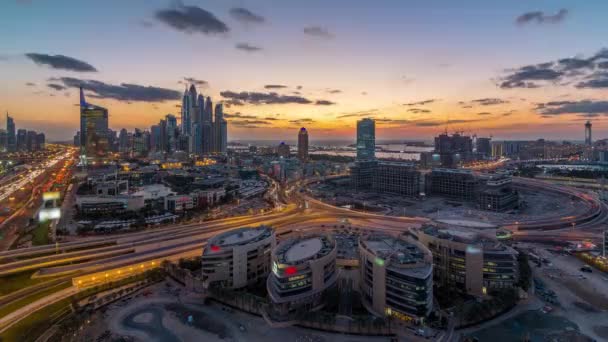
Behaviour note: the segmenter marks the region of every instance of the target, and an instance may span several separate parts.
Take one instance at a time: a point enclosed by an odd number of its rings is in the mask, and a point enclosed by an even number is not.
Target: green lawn
[[[8,329],[0,335],[0,341],[16,341],[25,342],[34,341],[46,331],[59,317],[68,312],[70,304],[70,299],[66,298],[32,313]]]
[[[0,307],[0,318],[18,309],[19,308],[31,303],[50,294],[60,291],[71,286],[71,282],[67,281],[44,289],[37,293],[32,294],[26,297],[10,303],[6,305]]]
[[[32,274],[36,272],[36,270],[32,270],[30,271],[26,271],[19,273],[12,274],[0,277],[0,296],[3,296],[21,289],[51,280],[56,279],[56,277],[48,278],[31,278]]]
[[[35,229],[31,232],[32,238],[32,245],[34,246],[47,245],[49,242],[48,233],[49,235],[50,222],[52,221],[47,221],[43,223],[39,223]]]

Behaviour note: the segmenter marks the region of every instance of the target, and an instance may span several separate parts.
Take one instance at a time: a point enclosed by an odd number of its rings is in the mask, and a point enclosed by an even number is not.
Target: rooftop
[[[495,239],[495,230],[493,229],[487,229],[483,231],[488,234],[483,235],[480,231],[470,228],[451,227],[449,228],[441,228],[434,226],[426,226],[421,228],[424,233],[438,238],[471,245],[475,245],[481,247],[487,251],[507,251],[509,248]],[[489,236],[490,232],[494,235],[494,237]]]
[[[383,260],[402,265],[407,264],[414,264],[423,260],[424,258],[424,253],[418,246],[403,239],[396,238],[388,235],[373,234],[373,235],[362,237],[360,242],[364,243],[367,249]]]
[[[237,246],[259,241],[271,236],[273,232],[272,228],[268,226],[262,226],[255,228],[247,227],[235,229],[215,236],[209,240],[208,244],[211,245],[221,247]]]
[[[316,259],[327,255],[336,245],[327,237],[323,235],[315,235],[306,237],[290,239],[280,244],[277,248],[275,253],[277,258],[280,263],[290,263],[295,264],[304,262],[310,259]]]

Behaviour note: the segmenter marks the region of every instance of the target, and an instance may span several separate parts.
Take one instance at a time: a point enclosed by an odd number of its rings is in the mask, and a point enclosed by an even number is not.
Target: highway
[[[427,218],[385,216],[336,207],[311,198],[299,191],[299,187],[309,182],[304,182],[286,192],[282,191],[276,196],[286,203],[279,210],[262,215],[249,215],[199,223],[180,224],[138,232],[84,238],[79,241],[0,252],[0,276],[29,271],[34,272],[34,277],[49,278],[47,285],[53,282],[71,280],[73,285],[64,294],[104,282],[115,280],[159,266],[163,260],[176,260],[180,258],[200,255],[208,239],[217,233],[245,226],[272,225],[280,238],[313,230],[330,230],[343,225],[346,219],[353,228],[362,230],[369,229],[396,232],[405,232],[411,227],[430,222]],[[564,241],[573,240],[574,233],[591,238],[596,236],[592,230],[604,221],[608,211],[605,205],[587,194],[574,189],[563,189],[549,189],[579,196],[590,203],[592,210],[579,218],[572,218],[573,222],[581,222],[576,230],[561,228],[561,220],[544,220],[537,222],[523,222],[519,226],[526,225],[526,230],[519,229],[514,232],[514,239],[545,241]],[[0,319],[0,333],[25,316],[16,313]],[[65,297],[54,295],[32,303],[34,309]],[[543,182],[518,179],[519,185],[543,187],[548,184]],[[18,294],[0,297],[0,303],[9,303],[24,297]],[[554,228],[551,232],[534,230],[534,227]],[[23,295],[27,295],[28,290],[23,290]]]

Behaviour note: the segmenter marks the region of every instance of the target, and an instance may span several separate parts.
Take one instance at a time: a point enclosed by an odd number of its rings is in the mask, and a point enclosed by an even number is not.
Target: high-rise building
[[[108,112],[105,108],[87,103],[85,99],[84,91],[81,86],[80,91],[80,115],[81,157],[82,160],[102,158],[106,155],[109,150],[108,129]]]
[[[73,145],[77,147],[81,146],[80,145],[80,140],[81,142],[80,135],[80,131],[77,131],[73,138]]]
[[[209,154],[215,151],[215,127],[213,121],[213,104],[210,97],[207,96],[204,109],[202,113],[202,131],[203,139],[202,137],[203,145],[203,154]]]
[[[120,130],[119,137],[118,136],[119,143],[119,147],[118,149],[120,153],[126,153],[130,152],[129,139],[127,130],[124,128]]]
[[[7,151],[12,152],[16,150],[16,135],[14,119],[13,118],[9,116],[8,111],[6,114],[7,121],[6,124],[6,128],[7,140],[6,147]]]
[[[37,151],[44,150],[45,148],[45,134],[43,133],[37,133],[36,138],[36,149]]]
[[[356,145],[357,151],[357,160],[375,160],[375,120],[368,118],[366,118],[361,120],[357,121],[357,141]]]
[[[17,132],[17,150],[20,151],[26,151],[27,149],[27,130],[23,129],[19,129]]]
[[[177,138],[178,140],[178,133],[177,120],[175,116],[171,114],[167,114],[165,117],[166,126],[167,146],[167,151],[171,153],[177,150],[178,143]]]
[[[284,142],[281,142],[277,147],[277,153],[279,157],[287,158],[290,157],[290,146]]]
[[[33,131],[27,131],[26,142],[26,148],[28,152],[38,151],[37,144],[37,132]]]
[[[181,132],[186,135],[190,135],[191,131],[191,102],[190,93],[187,86],[183,96],[182,102],[181,115]]]
[[[161,138],[160,126],[158,125],[152,125],[150,129],[150,150],[155,152],[162,151]]]
[[[308,150],[309,140],[308,133],[305,127],[302,127],[299,132],[298,137],[298,158],[303,162],[308,160]]]
[[[214,133],[215,147],[214,152],[218,153],[222,153],[222,154],[227,152],[227,123],[223,116],[223,105],[219,102],[215,107]]]
[[[492,147],[491,138],[479,137],[476,140],[476,150],[477,154],[482,156],[485,157],[490,157],[492,154]]]
[[[0,129],[0,152],[6,152],[8,149],[8,141],[7,134],[6,130],[2,129]]]
[[[587,121],[585,124],[585,144],[589,146],[593,145],[592,144],[592,125],[590,121]]]

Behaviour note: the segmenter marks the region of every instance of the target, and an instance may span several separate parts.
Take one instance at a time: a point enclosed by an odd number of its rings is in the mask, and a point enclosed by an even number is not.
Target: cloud
[[[237,20],[243,23],[250,24],[261,24],[265,22],[265,18],[259,15],[255,14],[249,10],[244,8],[232,8],[229,12],[232,17]]]
[[[154,27],[154,23],[150,21],[146,20],[141,20],[139,24],[143,27],[148,28]]]
[[[553,61],[531,65],[524,66],[516,69],[507,70],[507,75],[498,79],[498,86],[503,89],[518,88],[537,88],[548,84],[559,85],[566,85],[574,83],[577,88],[601,88],[608,87],[608,73],[603,72],[605,68],[608,68],[608,49],[602,49],[589,58],[573,57],[564,58]]]
[[[179,100],[181,97],[181,93],[175,90],[151,86],[144,86],[135,84],[123,83],[116,85],[94,80],[85,80],[68,77],[53,78],[53,80],[60,81],[65,87],[74,88],[82,87],[92,93],[91,97],[103,99],[112,99],[125,102],[133,101],[146,102],[160,102],[172,100]]]
[[[231,119],[230,124],[239,128],[260,128],[267,127],[272,124],[271,123],[267,121],[263,120],[252,120],[245,119],[241,120],[232,120]]]
[[[406,111],[413,113],[414,114],[424,114],[432,112],[430,111],[432,110],[417,108],[411,108]]]
[[[379,111],[377,110],[379,109],[371,109],[367,110],[354,112],[350,112],[342,113],[341,114],[337,116],[337,118],[341,118],[358,117],[371,117],[375,115],[374,113]]]
[[[319,38],[330,39],[334,37],[335,36],[326,29],[326,28],[318,26],[308,26],[310,27],[305,27],[303,30],[304,34],[311,36],[317,37]]]
[[[415,126],[422,127],[433,127],[452,124],[458,124],[473,123],[477,122],[484,121],[484,119],[452,119],[454,120],[442,121],[419,121],[414,123]]]
[[[32,82],[29,82],[25,83],[26,86],[31,87],[35,87],[36,85],[36,84]]]
[[[579,82],[576,86],[578,88],[608,88],[608,72],[598,72],[590,75],[583,81]]]
[[[472,101],[473,103],[484,106],[492,105],[503,104],[508,103],[508,101],[497,98],[484,98],[480,99],[477,99]]]
[[[254,46],[247,43],[237,43],[235,46],[235,48],[246,52],[256,52],[262,50],[262,48],[257,46]]]
[[[97,69],[88,63],[74,58],[62,55],[53,55],[34,53],[28,53],[24,55],[35,63],[39,65],[44,65],[48,66],[53,69],[66,70],[78,72],[97,72]]]
[[[48,87],[57,91],[62,91],[67,89],[67,87],[59,84],[49,83],[51,84],[47,84],[47,88]]]
[[[310,104],[314,102],[306,98],[300,96],[280,95],[274,92],[265,93],[259,92],[241,92],[239,93],[231,91],[224,91],[219,94],[223,97],[230,100],[236,100],[242,103],[248,103],[257,105],[262,104]]]
[[[375,119],[374,119],[377,124],[382,125],[406,125],[411,123],[411,121],[410,120],[402,119],[397,119],[381,118],[377,118]]]
[[[547,117],[566,114],[599,114],[608,115],[608,101],[600,101],[590,100],[575,101],[555,101],[537,104],[536,110],[540,114]]]
[[[307,123],[311,123],[316,122],[312,119],[308,118],[305,118],[301,119],[289,120],[290,123],[299,124]]]
[[[425,105],[433,103],[437,101],[436,99],[427,99],[429,100],[425,100],[416,102],[412,102],[403,104],[405,106],[416,106]]]
[[[327,106],[330,105],[335,105],[336,103],[331,101],[325,100],[317,100],[315,103],[315,105]]]
[[[562,22],[568,14],[568,9],[560,9],[556,14],[552,15],[546,14],[542,11],[538,11],[528,12],[523,14],[516,18],[516,24],[523,25],[535,22],[535,23],[540,24],[549,23],[553,24]]]
[[[277,84],[267,84],[269,85],[264,85],[264,88],[267,89],[281,89],[286,88],[289,86]]]
[[[232,118],[249,119],[258,119],[258,117],[253,115],[249,115],[243,114],[239,112],[233,113],[235,114],[224,113],[224,117],[227,118]]]
[[[183,81],[180,80],[178,83],[193,84],[200,87],[204,87],[208,86],[208,82],[207,81],[191,77],[183,77]]]
[[[281,119],[273,117],[265,117],[264,120],[273,121],[277,121],[281,120]]]
[[[341,90],[337,89],[329,89],[326,91],[330,94],[337,94],[342,92]]]
[[[174,8],[159,10],[155,12],[155,18],[161,22],[176,30],[190,34],[199,33],[208,35],[221,34],[229,32],[229,27],[215,16],[211,13],[197,6],[186,6],[178,3]]]
[[[490,112],[480,112],[478,113],[477,114],[477,115],[482,116],[492,115],[492,113]]]

